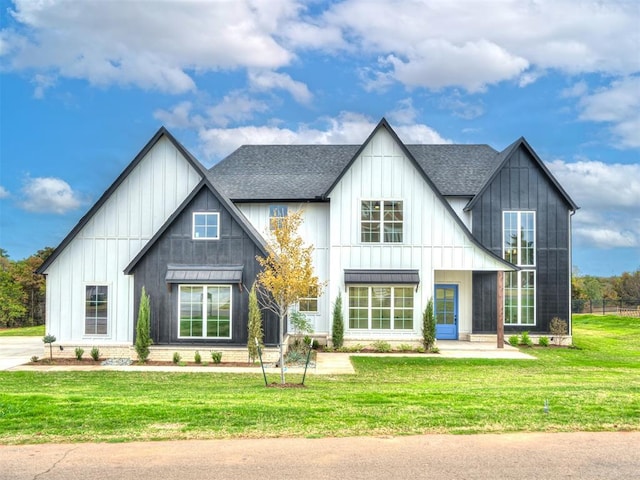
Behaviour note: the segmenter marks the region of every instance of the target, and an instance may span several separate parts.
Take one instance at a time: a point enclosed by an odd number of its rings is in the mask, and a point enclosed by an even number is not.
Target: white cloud
[[[8,198],[10,195],[9,191],[5,188],[2,186],[0,186],[0,199]]]
[[[276,89],[281,89],[289,92],[296,101],[303,104],[309,103],[312,99],[312,95],[305,84],[294,80],[289,75],[270,71],[251,71],[249,74],[249,81],[253,89],[260,91],[268,91]]]
[[[221,102],[206,109],[207,113],[207,117],[214,126],[226,127],[229,123],[246,121],[252,119],[256,113],[262,113],[268,110],[267,104],[262,101],[255,99],[240,91],[233,91],[224,97]]]
[[[557,159],[549,164],[550,169],[581,209],[576,213],[573,230],[576,241],[599,248],[640,247],[640,212],[637,207],[640,203],[640,164],[606,164],[602,162],[585,160],[569,163]]]
[[[31,212],[64,214],[68,211],[73,210],[81,206],[83,202],[67,183],[61,179],[52,177],[37,177],[27,179],[22,189],[22,193],[24,198],[20,205],[23,209]]]
[[[578,103],[581,110],[579,118],[584,120],[609,123],[611,131],[623,148],[640,148],[640,76],[626,78],[612,82],[610,86],[591,94],[585,94]]]
[[[177,104],[169,110],[159,109],[155,110],[153,114],[154,118],[160,121],[165,126],[168,128],[188,128],[199,125],[201,118],[197,116],[193,117],[191,115],[192,107],[192,103],[188,101],[184,101]]]
[[[320,122],[324,124],[325,128],[312,128],[306,125],[301,125],[296,129],[282,128],[275,125],[238,127],[234,128],[216,128],[202,129],[199,134],[202,144],[201,149],[208,158],[214,161],[226,155],[243,144],[360,144],[365,141],[377,123],[358,113],[342,112],[337,118],[321,118]],[[452,143],[427,126],[420,124],[394,126],[399,137],[406,143]]]

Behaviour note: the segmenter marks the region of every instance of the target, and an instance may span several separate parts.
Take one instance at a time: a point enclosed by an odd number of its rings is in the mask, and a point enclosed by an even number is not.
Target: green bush
[[[181,356],[179,352],[175,352],[173,353],[172,362],[175,364],[179,364],[181,360]]]
[[[332,342],[333,348],[338,349],[343,346],[344,338],[344,321],[342,309],[342,301],[341,292],[339,292],[334,305],[333,314],[332,337]]]
[[[520,340],[520,344],[523,345],[530,347],[533,346],[533,342],[530,337],[528,331],[525,331],[521,333]]]
[[[410,352],[414,350],[413,346],[412,346],[408,344],[401,344],[398,346],[398,350],[401,352]]]
[[[519,338],[518,335],[513,335],[509,337],[508,342],[510,345],[515,347],[518,346],[519,342]]]
[[[375,351],[379,353],[386,353],[391,352],[392,349],[390,344],[388,342],[379,340],[373,343],[372,345]]]
[[[222,352],[214,351],[212,351],[211,354],[212,360],[214,364],[217,364],[221,363],[222,356]]]
[[[75,350],[75,356],[78,361],[82,360],[82,357],[84,353],[84,349],[80,348],[81,347],[76,347]]]
[[[136,327],[136,334],[135,347],[138,357],[139,362],[143,363],[146,362],[150,353],[149,347],[152,342],[150,336],[150,299],[143,285],[142,289],[137,322]]]
[[[33,356],[32,356],[30,360],[32,364],[33,363],[37,363],[39,361],[39,357],[35,355]]]
[[[91,350],[90,353],[91,358],[95,361],[98,361],[100,357],[100,352],[98,348],[94,346]]]
[[[258,349],[264,347],[263,340],[262,314],[260,309],[254,284],[249,293],[248,318],[248,342],[247,344],[249,359],[252,363],[257,361],[259,356]]]
[[[545,336],[541,336],[538,341],[539,346],[544,347],[548,347],[549,345],[549,338]]]
[[[51,334],[47,334],[43,337],[43,341],[45,344],[49,344],[50,350],[50,358],[51,362],[53,360],[52,353],[52,343],[56,341],[56,337]]]
[[[199,351],[195,351],[194,357],[194,361],[196,364],[200,364],[202,359],[201,358],[201,353],[200,355]]]

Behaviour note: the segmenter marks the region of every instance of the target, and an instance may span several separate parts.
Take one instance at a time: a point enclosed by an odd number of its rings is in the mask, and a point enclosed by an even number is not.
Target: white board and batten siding
[[[329,276],[329,203],[275,202],[270,203],[249,203],[236,205],[267,242],[271,236],[269,225],[269,206],[274,205],[286,205],[290,214],[302,210],[303,214],[303,221],[298,232],[306,245],[314,246],[313,257],[314,272],[321,282],[328,282]],[[314,333],[330,333],[330,298],[326,290],[318,299],[318,312],[305,314],[313,326]]]
[[[133,338],[133,276],[123,275],[123,270],[182,203],[200,181],[202,177],[164,135],[158,141],[93,215],[62,252],[47,269],[47,331],[57,337],[58,342],[132,343]],[[108,311],[108,335],[85,335],[85,289],[87,285],[105,285],[109,286]]]
[[[433,292],[436,271],[503,270],[504,266],[473,242],[465,228],[456,221],[455,214],[445,206],[447,201],[435,193],[411,161],[406,157],[402,148],[386,130],[380,128],[330,193],[330,216],[331,220],[330,247],[330,277],[333,281],[329,293],[332,300],[342,290],[346,328],[348,309],[348,299],[345,295],[344,269],[419,269],[420,281],[414,302],[414,330],[410,332],[399,332],[394,334],[398,340],[420,337],[422,312]],[[403,200],[403,243],[364,243],[360,242],[361,200]],[[459,304],[461,309],[469,312],[469,323],[471,304],[471,275],[460,273],[456,278],[469,285],[460,289]],[[350,333],[347,327],[345,337],[362,335],[362,331]],[[393,339],[386,330],[378,333],[386,339]],[[452,210],[461,209],[459,204],[453,201]],[[375,338],[376,332],[367,332],[370,337]]]

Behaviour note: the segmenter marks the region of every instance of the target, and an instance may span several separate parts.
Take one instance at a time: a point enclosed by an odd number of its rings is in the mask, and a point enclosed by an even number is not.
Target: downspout
[[[569,228],[568,242],[569,256],[569,310],[568,314],[569,322],[569,329],[568,334],[572,337],[572,330],[573,326],[572,317],[572,260],[572,217],[576,212],[576,210],[570,210],[568,218]]]

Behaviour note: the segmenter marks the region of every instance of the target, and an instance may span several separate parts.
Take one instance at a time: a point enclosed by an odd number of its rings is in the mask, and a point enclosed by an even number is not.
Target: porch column
[[[498,271],[497,274],[497,348],[504,348],[504,271]]]

